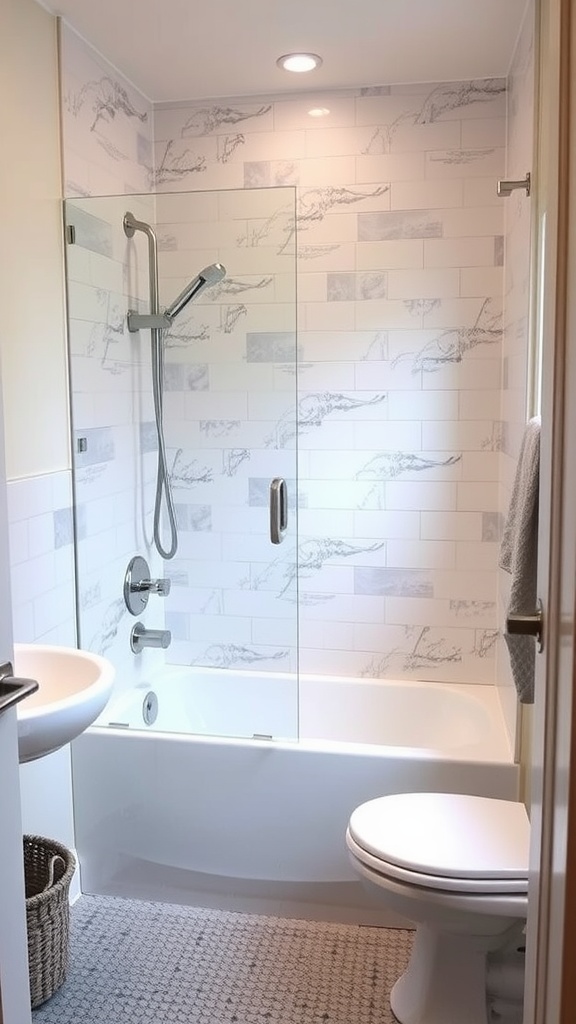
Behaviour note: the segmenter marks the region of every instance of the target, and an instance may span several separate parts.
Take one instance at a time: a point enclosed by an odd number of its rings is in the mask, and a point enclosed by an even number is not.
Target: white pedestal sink
[[[89,652],[72,648],[32,644],[14,644],[14,676],[36,679],[40,689],[17,705],[18,742],[19,760],[21,764],[36,759],[57,750],[81,734],[98,716],[104,708],[110,696],[114,678],[114,668],[107,659]]]

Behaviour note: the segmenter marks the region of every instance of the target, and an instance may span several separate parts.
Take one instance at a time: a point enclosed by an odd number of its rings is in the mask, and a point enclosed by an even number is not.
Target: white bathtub
[[[175,669],[124,695],[108,708],[97,724],[73,744],[75,814],[83,891],[243,910],[368,923],[396,923],[373,910],[348,862],[344,840],[345,825],[354,806],[385,793],[431,790],[471,793],[515,800],[518,789],[518,767],[514,765],[495,687],[303,677],[299,686],[299,740],[291,739],[297,727],[293,680],[279,674]],[[153,726],[146,726],[141,710],[149,689],[158,696],[158,716]],[[208,732],[270,735],[270,740],[211,736]]]

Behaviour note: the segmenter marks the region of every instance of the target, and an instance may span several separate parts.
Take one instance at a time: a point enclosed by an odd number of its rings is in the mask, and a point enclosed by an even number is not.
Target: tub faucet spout
[[[171,632],[168,630],[163,630],[147,629],[141,622],[137,622],[133,628],[130,635],[130,644],[132,651],[136,654],[140,653],[146,647],[167,649],[171,642]]]

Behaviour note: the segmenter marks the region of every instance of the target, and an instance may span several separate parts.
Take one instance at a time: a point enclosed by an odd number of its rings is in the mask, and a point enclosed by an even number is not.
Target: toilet
[[[351,862],[377,902],[416,924],[417,928],[412,955],[407,969],[391,990],[391,1009],[401,1024],[488,1024],[487,957],[509,951],[514,956],[523,944],[527,910],[529,847],[529,820],[523,803],[475,796],[438,793],[409,793],[381,797],[358,806],[351,815],[346,835]]]

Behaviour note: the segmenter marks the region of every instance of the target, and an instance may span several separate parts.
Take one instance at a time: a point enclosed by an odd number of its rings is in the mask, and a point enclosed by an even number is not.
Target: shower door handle
[[[271,481],[270,488],[270,539],[272,544],[280,544],[284,538],[288,523],[288,498],[286,482],[283,478],[275,478]]]

